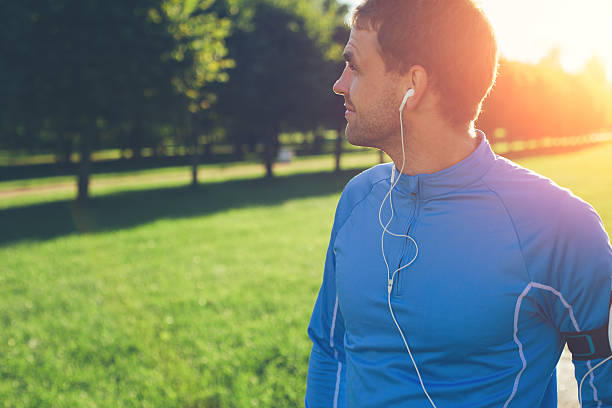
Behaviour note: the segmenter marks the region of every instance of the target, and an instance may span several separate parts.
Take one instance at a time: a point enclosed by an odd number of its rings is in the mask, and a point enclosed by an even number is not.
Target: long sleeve
[[[560,302],[549,294],[548,301],[544,305],[550,312],[550,318],[560,332],[568,336],[608,327],[609,323],[610,304],[612,285],[612,249],[601,220],[593,209],[582,201],[575,200],[565,204],[562,210],[562,219],[557,236],[553,255],[555,276],[552,285],[558,288],[566,303]],[[575,376],[579,385],[584,377],[581,395],[583,408],[612,408],[612,360],[607,361],[585,377],[586,373],[606,357],[583,361],[574,354]]]
[[[306,408],[316,408],[320,407],[331,408],[341,407],[345,405],[345,357],[343,341],[344,337],[344,322],[338,303],[335,280],[335,258],[333,248],[337,225],[337,221],[333,228],[326,257],[323,280],[314,308],[308,330],[308,334],[314,344],[310,355],[305,402]],[[338,217],[336,212],[336,222]]]

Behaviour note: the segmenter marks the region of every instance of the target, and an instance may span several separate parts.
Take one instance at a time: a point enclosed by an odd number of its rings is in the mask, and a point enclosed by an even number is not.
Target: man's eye
[[[348,64],[348,68],[352,71],[354,72],[357,71],[357,67],[356,66],[352,64]]]

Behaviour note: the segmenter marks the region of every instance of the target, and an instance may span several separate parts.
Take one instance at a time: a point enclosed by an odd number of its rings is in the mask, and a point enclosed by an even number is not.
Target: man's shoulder
[[[532,281],[543,283],[559,290],[563,287],[567,290],[589,286],[588,281],[592,279],[609,288],[610,267],[612,260],[612,253],[607,234],[600,218],[592,206],[572,193],[569,189],[560,187],[549,179],[510,161],[500,158],[484,180],[500,199],[510,219],[518,240],[525,264]],[[580,321],[586,321],[584,315]],[[589,291],[583,288],[583,293]]]
[[[485,177],[485,181],[497,190],[511,192],[518,189],[519,191],[526,192],[525,189],[537,189],[548,194],[564,194],[570,191],[558,185],[550,179],[532,170],[522,166],[510,160],[497,155],[493,168],[489,171]]]
[[[357,204],[366,198],[372,191],[376,184],[386,179],[390,178],[391,173],[392,163],[384,163],[372,167],[356,175],[346,184],[339,201],[336,215],[342,217],[347,216]]]
[[[492,169],[483,179],[488,186],[500,199],[512,217],[518,222],[522,221],[542,226],[556,224],[563,221],[567,216],[580,217],[581,215],[589,217],[595,212],[590,205],[567,188],[560,186],[550,179],[533,171],[502,157],[498,157]]]
[[[353,202],[361,200],[365,196],[372,190],[373,186],[382,181],[391,177],[392,163],[384,163],[372,167],[354,176],[346,185],[342,194],[342,197],[349,202]]]

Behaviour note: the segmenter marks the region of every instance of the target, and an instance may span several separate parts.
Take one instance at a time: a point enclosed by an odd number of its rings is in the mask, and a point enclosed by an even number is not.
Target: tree
[[[315,2],[281,1],[263,1],[243,2],[243,15],[235,17],[238,23],[227,41],[230,56],[236,63],[235,68],[229,71],[230,80],[218,88],[219,102],[215,105],[221,120],[238,152],[241,145],[250,139],[263,143],[263,157],[267,177],[273,177],[273,163],[279,147],[278,134],[283,131],[316,129],[324,119],[323,107],[329,106],[329,100],[334,98],[331,92],[334,76],[329,74],[336,70],[341,47],[333,47],[332,36],[338,23],[341,8],[335,1]],[[336,98],[337,104],[342,105],[341,99]]]
[[[350,36],[350,31],[347,26],[343,23],[347,10],[346,6],[342,6],[335,9],[335,28],[329,43],[329,50],[326,58],[321,65],[320,70],[322,74],[326,79],[321,82],[323,84],[330,84],[329,88],[320,90],[321,94],[319,103],[314,104],[319,109],[316,115],[320,124],[326,128],[335,130],[337,134],[334,147],[334,172],[339,173],[341,169],[341,162],[342,148],[345,135],[346,121],[344,117],[345,108],[343,98],[340,96],[334,95],[331,91],[331,84],[339,77],[343,70],[345,65],[342,56],[343,49]]]
[[[205,117],[204,112],[209,109],[216,99],[215,95],[209,88],[209,84],[217,81],[226,82],[229,76],[224,71],[233,66],[233,60],[226,58],[227,52],[224,41],[229,32],[231,21],[227,18],[220,18],[213,10],[214,2],[207,0],[166,0],[163,9],[171,21],[170,30],[177,42],[177,46],[173,53],[173,58],[177,61],[183,63],[183,68],[172,78],[172,82],[179,93],[187,98],[187,110],[182,112],[184,134],[186,144],[190,146],[192,158],[192,187],[196,187],[198,183],[197,171],[199,162],[200,136],[196,124]]]
[[[6,49],[11,50],[0,71],[14,82],[1,97],[9,108],[4,113],[5,117],[12,117],[3,131],[7,134],[23,128],[29,134],[50,134],[63,140],[58,145],[78,145],[80,152],[78,171],[78,201],[85,202],[88,198],[91,150],[100,139],[112,135],[131,134],[131,144],[137,155],[154,127],[177,116],[176,112],[203,105],[206,98],[201,91],[204,83],[219,77],[226,64],[222,39],[227,32],[227,24],[206,11],[211,1],[175,0],[139,0],[109,3],[99,0],[58,0],[51,2],[3,2],[0,9],[3,20],[0,25],[0,36]]]

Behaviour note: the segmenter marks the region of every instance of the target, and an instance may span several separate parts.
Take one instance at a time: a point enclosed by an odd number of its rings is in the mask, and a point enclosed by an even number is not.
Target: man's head
[[[483,99],[489,91],[495,79],[498,55],[497,44],[491,25],[480,9],[470,0],[364,0],[356,9],[352,17],[351,36],[345,50],[346,68],[334,87],[334,92],[344,95],[347,107],[347,137],[351,143],[380,147],[376,140],[399,132],[398,108],[403,96],[408,89],[415,88],[412,107],[427,99],[436,101],[435,106],[441,118],[451,126],[468,127],[478,116]]]

